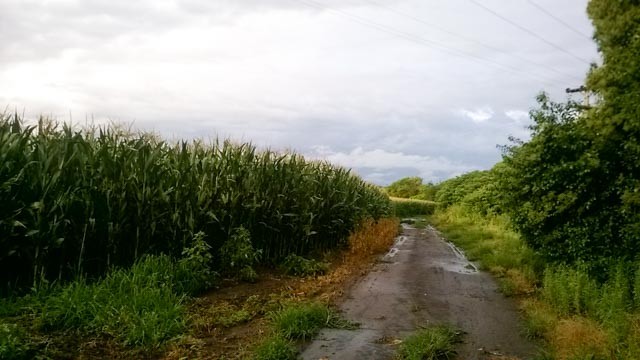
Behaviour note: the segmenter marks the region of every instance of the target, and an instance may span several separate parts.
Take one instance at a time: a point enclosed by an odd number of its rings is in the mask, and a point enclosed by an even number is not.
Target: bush
[[[227,272],[237,274],[240,279],[251,282],[257,280],[257,275],[253,268],[254,264],[259,262],[261,251],[254,249],[251,240],[250,233],[243,227],[235,228],[233,233],[220,250],[223,267]]]
[[[211,269],[212,259],[211,248],[205,240],[204,233],[200,232],[194,236],[194,240],[192,246],[183,250],[182,257],[176,264],[175,275],[175,283],[174,287],[176,292],[192,295],[196,295],[204,290],[211,288],[217,279],[218,274]]]
[[[396,181],[390,185],[386,188],[387,194],[390,196],[402,198],[409,198],[419,194],[422,188],[422,179],[419,177],[406,177]]]

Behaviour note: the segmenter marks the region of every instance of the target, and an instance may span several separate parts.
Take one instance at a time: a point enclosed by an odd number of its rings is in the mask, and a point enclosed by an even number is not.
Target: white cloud
[[[0,53],[0,108],[16,109],[32,118],[49,113],[64,121],[70,117],[135,122],[136,128],[153,129],[168,137],[233,137],[276,149],[288,149],[317,154],[315,146],[326,146],[326,157],[356,168],[374,182],[384,182],[394,177],[420,175],[428,179],[441,178],[473,168],[488,168],[501,158],[495,144],[504,144],[509,135],[523,133],[523,116],[517,112],[535,105],[534,97],[541,89],[562,97],[570,77],[582,77],[588,68],[541,43],[492,18],[478,9],[458,1],[436,2],[414,0],[388,1],[389,6],[425,21],[416,22],[363,0],[322,0],[323,6],[340,12],[324,10],[291,0],[122,0],[100,1],[64,0],[0,0]],[[547,25],[542,17],[529,17],[530,8],[517,2],[487,0],[488,5],[561,44],[568,50],[590,59],[597,54],[593,43]],[[590,26],[584,11],[587,0],[541,1],[554,8],[563,19],[589,32]],[[497,52],[424,25],[428,22],[504,50]],[[348,13],[383,25],[395,31],[380,31],[339,13]],[[456,56],[428,44],[432,41],[449,46],[471,56]],[[537,76],[546,68],[520,61],[523,57],[557,70],[541,79]],[[407,37],[392,35],[396,32],[418,36],[426,41],[408,41]],[[490,63],[522,69],[514,74]],[[491,61],[473,61],[474,57]]]
[[[462,109],[458,110],[458,113],[470,119],[476,123],[481,123],[486,121],[492,118],[494,114],[494,112],[492,108],[488,106],[483,107],[474,110]]]
[[[323,159],[335,164],[356,170],[367,180],[378,183],[386,183],[404,176],[407,172],[415,174],[427,181],[437,181],[472,170],[473,166],[457,163],[444,157],[434,157],[396,152],[392,152],[381,149],[366,150],[360,146],[348,152],[336,152],[327,147],[315,147],[315,157]]]
[[[507,117],[513,120],[517,123],[521,124],[527,122],[529,119],[529,114],[527,111],[519,110],[508,110],[504,112]]]

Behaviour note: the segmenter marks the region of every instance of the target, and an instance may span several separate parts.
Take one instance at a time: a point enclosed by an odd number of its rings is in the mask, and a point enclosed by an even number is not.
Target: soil
[[[458,358],[467,360],[482,359],[531,359],[538,353],[536,346],[521,335],[519,324],[519,315],[515,302],[499,293],[497,284],[489,274],[478,271],[475,265],[466,260],[463,253],[452,244],[445,241],[436,230],[430,227],[422,230],[403,224],[404,230],[392,248],[368,275],[364,277],[346,292],[339,305],[346,319],[360,323],[359,330],[324,330],[302,353],[302,359],[391,359],[402,339],[419,328],[434,324],[451,324],[463,333],[462,340],[457,349]]]

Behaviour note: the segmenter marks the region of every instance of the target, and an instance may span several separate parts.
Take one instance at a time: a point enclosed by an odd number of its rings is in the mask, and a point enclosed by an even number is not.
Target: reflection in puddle
[[[438,262],[437,264],[446,270],[463,274],[471,274],[478,273],[478,269],[474,264],[467,260],[464,251],[442,237],[439,231],[438,231],[429,224],[427,227],[429,231],[433,232],[440,239],[445,242],[455,256],[455,258],[445,262],[446,261]]]

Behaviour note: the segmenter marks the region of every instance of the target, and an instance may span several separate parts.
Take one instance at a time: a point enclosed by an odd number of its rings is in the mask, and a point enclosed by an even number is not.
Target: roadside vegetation
[[[385,222],[392,210],[388,196],[345,169],[322,162],[310,162],[298,155],[259,151],[250,144],[186,142],[170,144],[150,134],[130,132],[116,126],[79,129],[42,119],[34,126],[25,125],[17,115],[0,115],[0,257],[0,358],[58,357],[78,350],[64,348],[74,335],[108,342],[115,347],[152,354],[182,337],[197,320],[189,318],[188,310],[193,298],[229,279],[250,282],[259,280],[259,269],[279,269],[296,276],[319,276],[329,271],[329,264],[339,252],[349,251],[350,236]],[[375,237],[360,238],[359,249],[375,248]],[[231,322],[249,320],[250,314],[236,312]]]
[[[465,249],[468,256],[499,277],[505,294],[518,297],[526,317],[524,331],[530,337],[546,342],[551,359],[640,359],[640,249],[640,161],[638,104],[640,64],[635,60],[640,49],[639,31],[640,5],[630,1],[591,0],[587,9],[595,27],[595,38],[603,57],[602,65],[593,67],[587,77],[586,87],[597,100],[594,106],[587,107],[570,100],[563,103],[553,102],[544,93],[538,97],[539,106],[531,112],[531,140],[512,139],[512,144],[503,147],[503,160],[488,171],[476,171],[439,183],[434,197],[439,207],[430,219],[450,240]],[[398,181],[399,184],[416,184],[422,181]]]
[[[404,360],[443,360],[455,358],[456,353],[455,348],[456,344],[460,341],[460,333],[451,327],[446,325],[438,325],[421,329],[403,340],[398,349],[398,353],[397,358]]]
[[[427,215],[432,215],[436,208],[436,203],[432,201],[425,200],[409,199],[405,199],[401,198],[391,197],[392,205],[392,212],[396,217],[401,218],[408,218],[416,216]]]

